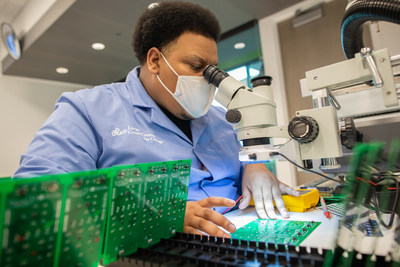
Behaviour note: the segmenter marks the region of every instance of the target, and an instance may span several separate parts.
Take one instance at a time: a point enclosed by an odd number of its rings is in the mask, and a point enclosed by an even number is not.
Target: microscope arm
[[[306,86],[308,90],[314,92],[323,89],[329,90],[334,95],[336,95],[336,91],[341,91],[340,94],[352,92],[352,88],[372,81],[374,87],[381,88],[384,105],[390,107],[399,105],[392,66],[396,63],[394,59],[392,61],[387,49],[375,51],[365,48],[361,52],[356,54],[354,58],[350,59],[306,72]],[[301,86],[304,87],[304,81]],[[368,89],[372,87],[367,87],[364,89]]]

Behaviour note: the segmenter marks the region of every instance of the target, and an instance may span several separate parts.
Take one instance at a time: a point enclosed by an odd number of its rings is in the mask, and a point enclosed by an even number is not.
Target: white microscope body
[[[346,122],[345,126],[339,127],[337,112],[340,106],[334,95],[347,94],[372,88],[381,88],[383,100],[386,107],[399,106],[399,91],[395,86],[398,73],[393,74],[393,69],[400,64],[400,56],[390,57],[387,50],[372,51],[364,47],[354,58],[306,72],[306,78],[301,82],[303,89],[307,88],[312,94],[314,109],[301,110],[296,112],[296,117],[291,120],[288,125],[277,125],[276,109],[271,86],[272,77],[263,76],[252,79],[252,90],[215,66],[209,65],[204,71],[203,75],[211,83],[219,88],[215,98],[227,109],[226,117],[237,133],[238,140],[242,142],[242,148],[240,152],[241,160],[266,160],[271,158],[271,151],[276,151],[270,138],[290,138],[295,141],[297,163],[306,168],[312,168],[312,160],[321,159],[320,170],[340,168],[336,158],[343,156],[342,144],[351,149],[356,141],[358,134],[351,120]]]

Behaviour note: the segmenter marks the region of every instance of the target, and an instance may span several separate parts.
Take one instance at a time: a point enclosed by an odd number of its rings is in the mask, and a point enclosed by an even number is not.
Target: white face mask
[[[198,118],[206,114],[210,107],[214,97],[215,91],[215,86],[208,83],[206,79],[202,76],[186,76],[178,75],[168,62],[162,53],[160,52],[165,61],[169,67],[174,73],[178,78],[175,93],[172,93],[161,80],[157,73],[157,78],[163,86],[175,99],[181,106],[190,116],[194,118]]]

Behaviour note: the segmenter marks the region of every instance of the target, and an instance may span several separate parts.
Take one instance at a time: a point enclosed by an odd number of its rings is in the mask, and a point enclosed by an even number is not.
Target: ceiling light
[[[241,49],[245,48],[246,44],[242,42],[239,42],[235,44],[234,47],[236,49]]]
[[[102,43],[93,43],[92,46],[93,49],[96,50],[103,50],[105,47],[106,46]]]
[[[67,74],[69,70],[67,68],[63,67],[58,67],[56,70],[57,73],[62,74]]]
[[[148,5],[148,9],[151,9],[158,6],[160,4],[157,2],[153,2],[155,3],[152,3]]]

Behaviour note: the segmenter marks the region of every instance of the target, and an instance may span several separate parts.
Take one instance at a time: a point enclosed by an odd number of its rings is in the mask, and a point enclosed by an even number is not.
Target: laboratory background
[[[151,246],[158,242],[144,242],[154,250],[144,251],[136,258],[112,266],[142,266],[152,256],[164,258],[166,266],[179,266],[172,258],[179,256],[188,266],[205,266],[210,263],[242,266],[246,261],[261,267],[263,261],[283,266],[321,266],[329,250],[339,246],[350,254],[357,250],[361,251],[362,265],[369,261],[375,262],[384,253],[382,266],[400,266],[400,248],[399,207],[388,215],[393,215],[395,227],[384,229],[373,224],[367,227],[364,220],[359,228],[368,238],[362,239],[355,226],[345,228],[344,214],[336,215],[333,204],[329,219],[323,214],[327,210],[320,197],[324,196],[322,190],[334,191],[336,183],[324,178],[321,174],[343,182],[343,173],[354,172],[355,182],[340,189],[340,195],[354,193],[354,203],[340,205],[347,213],[357,202],[355,194],[368,195],[369,189],[357,177],[366,170],[354,170],[358,159],[361,163],[363,158],[352,159],[354,143],[361,142],[375,145],[378,141],[380,151],[370,159],[384,158],[398,168],[400,147],[392,144],[393,140],[400,138],[400,107],[399,102],[400,28],[398,24],[374,18],[365,20],[361,38],[365,47],[371,48],[351,57],[345,55],[341,29],[346,9],[353,1],[341,0],[198,0],[189,2],[196,3],[212,11],[220,22],[222,35],[218,43],[218,68],[242,85],[252,88],[251,79],[260,76],[272,76],[269,90],[274,104],[275,128],[265,132],[272,138],[272,152],[254,150],[244,151],[242,155],[248,160],[271,161],[274,172],[281,181],[294,188],[313,189],[324,188],[317,192],[316,202],[303,204],[300,210],[292,209],[291,218],[305,224],[294,225],[294,231],[284,245],[272,237],[270,242],[259,232],[261,222],[250,231],[236,234],[239,241],[205,238],[180,233],[172,238],[169,232],[162,243],[166,250]],[[126,76],[138,63],[131,46],[132,31],[139,15],[154,1],[146,0],[0,0],[1,43],[0,48],[1,71],[0,76],[0,177],[10,177],[18,169],[20,156],[24,154],[35,133],[52,113],[56,102],[63,92],[72,92],[98,85],[125,81]],[[226,215],[240,227],[258,220],[253,209],[244,214],[235,211]],[[213,105],[222,106],[228,111],[239,112],[244,119],[248,116],[262,118],[263,114],[255,110],[249,115],[239,107],[226,105],[214,100]],[[383,252],[375,251],[387,233],[390,240],[398,240]],[[102,260],[111,265],[120,256],[127,256],[121,249],[116,257],[110,249]],[[236,117],[232,121],[239,133],[246,131],[246,124]],[[398,181],[391,185],[393,196],[388,200],[398,204]],[[342,258],[339,264],[333,256],[330,266],[352,265]],[[365,204],[352,218],[365,218]],[[398,5],[393,21],[399,21],[399,1],[389,1]],[[167,246],[187,249],[178,253],[168,251]],[[299,229],[313,229],[309,235],[299,236]],[[311,129],[304,138],[300,124]],[[104,265],[102,261],[95,257],[91,266]],[[317,102],[329,98],[329,109]],[[272,225],[282,232],[292,226]],[[360,154],[372,151],[371,147],[360,148]],[[189,255],[195,249],[199,255],[213,255],[208,257]],[[328,192],[326,199],[332,198],[332,204],[339,203]],[[360,243],[370,241],[374,244],[367,248]],[[289,127],[292,133],[278,134]],[[385,92],[390,78],[393,86]],[[0,208],[5,209],[5,202],[0,199]],[[4,248],[0,261],[8,253]],[[111,241],[105,237],[106,249]],[[5,227],[8,223],[0,222],[0,227]],[[161,241],[164,233],[158,233]],[[319,127],[316,134],[311,131]],[[302,250],[302,244],[308,248]]]
[[[54,109],[55,102],[63,92],[82,89],[105,83],[117,82],[123,80],[130,69],[138,64],[130,44],[131,33],[138,15],[152,1],[136,1],[113,3],[106,1],[99,3],[94,8],[92,1],[1,1],[1,22],[10,22],[16,34],[23,42],[21,59],[16,61],[9,57],[3,43],[1,49],[2,66],[1,83],[1,113],[2,131],[0,158],[0,177],[11,176],[19,165],[20,155],[24,153],[34,134],[43,124]],[[215,13],[221,24],[223,36],[218,44],[219,66],[223,69],[238,74],[237,79],[244,80],[249,83],[250,79],[262,73],[273,77],[274,98],[277,105],[277,115],[279,124],[288,123],[298,110],[312,107],[311,97],[302,97],[299,81],[304,78],[306,71],[344,60],[340,37],[340,26],[347,1],[252,1],[245,3],[241,1],[198,1]],[[400,53],[398,43],[400,36],[397,24],[382,22],[366,25],[364,41],[375,49],[387,48],[392,56]],[[297,173],[291,165],[283,162],[283,168],[278,167],[278,172],[287,184],[294,186],[311,179],[309,174]],[[104,50],[97,50],[91,47],[95,43],[105,44]],[[372,99],[362,99],[358,104],[367,106]],[[343,105],[343,109],[358,109],[352,105]],[[400,128],[392,128],[394,132]]]

